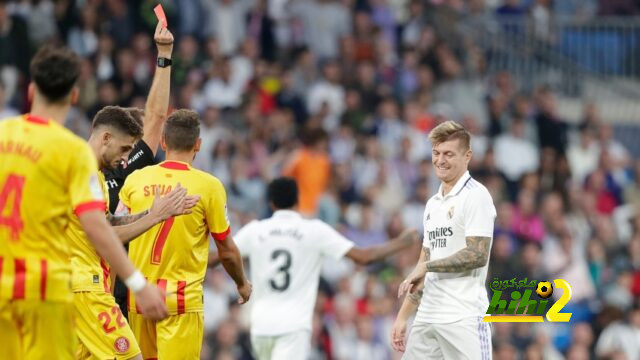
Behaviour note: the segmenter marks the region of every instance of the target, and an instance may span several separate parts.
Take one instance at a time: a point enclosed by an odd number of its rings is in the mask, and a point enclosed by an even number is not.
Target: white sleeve
[[[241,254],[244,257],[250,256],[252,239],[254,236],[254,230],[258,224],[258,221],[253,220],[241,228],[233,237],[233,239]]]
[[[476,190],[471,192],[465,202],[464,213],[464,219],[465,237],[475,236],[488,237],[493,237],[494,223],[496,216],[496,211],[491,196],[488,191]]]
[[[322,255],[335,259],[341,259],[349,250],[353,248],[355,244],[337,231],[325,223],[319,220],[314,220],[313,222],[314,232],[317,236],[315,243],[318,247]]]

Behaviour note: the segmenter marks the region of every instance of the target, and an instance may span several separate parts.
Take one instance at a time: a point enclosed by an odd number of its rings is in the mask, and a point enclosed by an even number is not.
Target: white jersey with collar
[[[250,270],[250,279],[253,285],[251,317],[251,334],[257,336],[276,336],[300,330],[311,330],[313,310],[315,305],[322,261],[325,256],[337,259],[342,258],[355,244],[350,241],[324,222],[314,219],[305,219],[295,211],[279,210],[270,218],[258,221],[252,221],[239,230],[234,239],[242,255],[249,258]]]
[[[475,236],[492,238],[496,213],[492,198],[487,188],[465,173],[446,196],[442,197],[442,185],[437,193],[427,201],[423,218],[424,230],[423,246],[430,249],[430,260],[442,259],[451,255],[466,247],[466,237]],[[451,323],[467,317],[484,316],[489,304],[485,286],[488,264],[481,268],[457,273],[441,273],[429,272],[425,279],[425,288],[415,321],[419,323]]]

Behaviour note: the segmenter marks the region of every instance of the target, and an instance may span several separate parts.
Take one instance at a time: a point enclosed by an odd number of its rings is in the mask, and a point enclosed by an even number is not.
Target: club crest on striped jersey
[[[120,336],[122,337],[117,338],[114,343],[114,346],[117,352],[122,353],[124,353],[128,351],[130,347],[130,343],[128,339],[126,337]]]

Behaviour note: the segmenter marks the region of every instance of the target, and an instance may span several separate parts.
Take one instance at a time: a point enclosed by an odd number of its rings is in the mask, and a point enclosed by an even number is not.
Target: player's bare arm
[[[149,147],[155,156],[159,146],[163,125],[166,119],[168,110],[170,93],[170,80],[171,66],[163,67],[157,66],[155,72],[150,90],[145,107],[144,134],[142,139]],[[158,52],[158,58],[171,59],[174,40],[172,33],[166,28],[162,28],[160,21],[155,29],[154,39]]]
[[[140,307],[144,315],[151,319],[159,320],[168,316],[168,312],[161,291],[154,286],[146,282],[143,276],[138,272],[129,259],[124,249],[118,241],[112,227],[107,223],[103,213],[97,210],[95,211],[88,211],[78,216],[78,218],[87,236],[97,251],[100,256],[104,258],[122,279],[133,280],[130,290],[136,294],[136,302]]]
[[[466,242],[467,246],[459,251],[446,258],[419,263],[414,270],[401,285],[399,291],[399,296],[407,292],[411,293],[415,291],[416,287],[428,272],[461,272],[475,269],[486,265],[489,257],[489,250],[491,242],[491,237],[467,237]]]
[[[422,298],[424,286],[424,282],[422,281],[416,286],[416,290],[408,295],[404,299],[393,326],[391,336],[391,343],[394,350],[404,352],[406,347],[406,338],[407,322],[410,316],[416,312]],[[430,260],[430,249],[426,247],[423,247],[418,261],[418,264],[426,262]]]
[[[242,257],[239,250],[236,245],[231,236],[229,236],[225,239],[220,241],[216,240],[215,242],[218,252],[219,259],[226,271],[236,284],[240,296],[239,303],[242,304],[246,303],[249,299],[252,291],[252,286],[246,277],[243,267]]]
[[[486,265],[489,257],[489,250],[491,242],[491,237],[466,237],[466,246],[467,247],[446,258],[426,262],[426,270],[429,272],[460,272],[475,269]]]
[[[164,196],[157,196],[154,201],[150,209],[138,214],[129,215],[126,207],[121,204],[119,205],[115,215],[109,217],[111,224],[122,242],[126,243],[134,239],[152,227],[173,216],[185,215],[191,213],[193,208],[198,202],[200,197],[196,195],[187,195],[187,190],[178,184],[171,192]]]
[[[364,248],[360,248],[354,247],[345,255],[360,265],[367,265],[385,258],[393,254],[414,244],[419,238],[417,231],[413,229],[406,229],[396,238],[386,243]]]

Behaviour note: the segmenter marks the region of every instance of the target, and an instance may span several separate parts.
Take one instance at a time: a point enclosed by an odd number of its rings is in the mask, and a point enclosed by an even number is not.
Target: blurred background
[[[493,339],[495,359],[640,359],[640,161],[640,60],[640,0],[162,0],[174,37],[170,108],[193,108],[201,114],[203,145],[194,165],[219,177],[227,189],[233,230],[253,219],[268,216],[264,190],[269,180],[284,173],[296,177],[302,189],[300,209],[306,215],[320,217],[359,245],[381,244],[407,227],[421,229],[425,200],[436,192],[439,184],[431,169],[428,131],[447,118],[463,123],[473,135],[471,174],[490,189],[498,212],[488,278],[566,279],[573,286],[573,298],[563,311],[573,313],[570,323],[494,324]],[[153,1],[139,0],[1,0],[0,5],[0,119],[26,111],[30,56],[43,44],[67,45],[82,57],[81,97],[65,124],[81,136],[88,137],[92,116],[105,105],[144,106],[155,66]],[[313,359],[400,359],[390,348],[389,335],[400,302],[396,299],[397,285],[413,267],[420,251],[418,245],[381,264],[364,268],[345,261],[325,263],[314,319]],[[205,337],[201,359],[252,359],[248,334],[248,308],[235,305],[235,287],[220,268],[208,270],[205,294]]]

